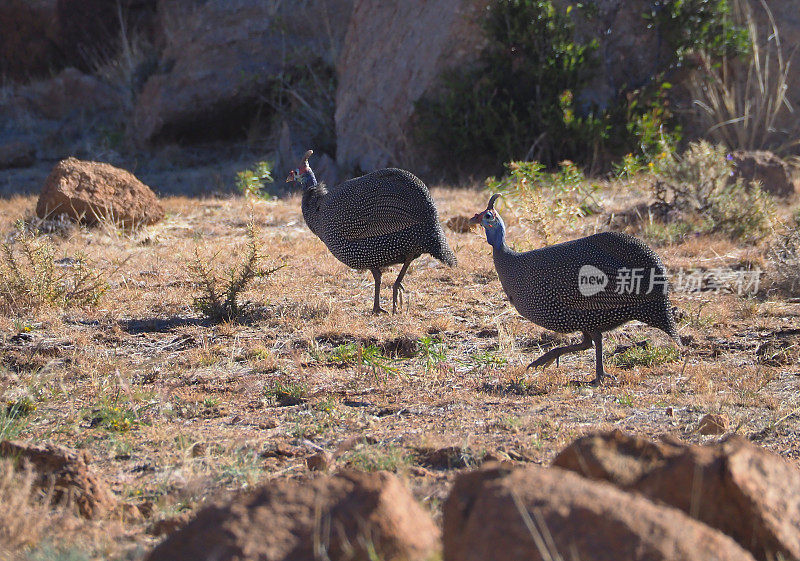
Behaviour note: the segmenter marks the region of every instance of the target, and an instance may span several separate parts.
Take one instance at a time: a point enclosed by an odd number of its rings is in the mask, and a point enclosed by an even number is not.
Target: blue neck
[[[496,249],[501,249],[505,244],[505,226],[501,218],[498,215],[497,221],[493,226],[485,229],[487,240],[492,247]]]
[[[317,181],[315,176],[313,172],[309,166],[306,172],[298,177],[297,181],[298,181],[303,189],[311,188],[317,186]]]

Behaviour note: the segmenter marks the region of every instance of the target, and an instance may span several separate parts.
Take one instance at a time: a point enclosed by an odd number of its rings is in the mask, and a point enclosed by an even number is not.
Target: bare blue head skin
[[[502,219],[494,208],[494,204],[496,200],[500,195],[495,193],[490,199],[486,210],[473,216],[469,223],[474,224],[480,224],[485,230],[487,241],[491,246],[498,249],[502,248],[505,242],[505,226]]]
[[[301,164],[298,168],[290,171],[286,179],[286,182],[291,182],[295,181],[299,183],[300,187],[305,190],[306,189],[317,185],[316,177],[308,164],[309,157],[313,154],[313,150],[308,150],[305,155]]]

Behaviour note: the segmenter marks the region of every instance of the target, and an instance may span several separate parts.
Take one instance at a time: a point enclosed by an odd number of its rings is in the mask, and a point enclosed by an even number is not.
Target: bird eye
[[[494,218],[493,214],[491,212],[487,212],[485,215],[486,219],[489,220],[493,220]]]

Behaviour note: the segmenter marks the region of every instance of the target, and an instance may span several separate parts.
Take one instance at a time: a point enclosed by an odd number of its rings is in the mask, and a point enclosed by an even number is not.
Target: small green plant
[[[263,199],[272,197],[264,192],[265,184],[270,184],[275,183],[272,174],[272,163],[267,161],[256,162],[255,167],[243,171],[237,172],[236,183],[237,190],[246,196],[250,196]]]
[[[426,372],[429,372],[441,363],[447,360],[447,352],[446,345],[437,338],[433,338],[425,334],[419,341],[419,349],[418,353],[423,362]]]
[[[630,369],[638,366],[649,367],[653,367],[663,364],[677,361],[680,357],[679,351],[673,346],[653,346],[648,343],[644,345],[633,345],[621,352],[613,355],[609,358],[608,362],[621,368]]]
[[[297,405],[306,401],[308,391],[306,385],[298,382],[286,381],[275,381],[267,386],[264,391],[265,397],[271,402],[281,406],[286,406]]]
[[[379,371],[396,374],[398,370],[392,363],[391,359],[385,356],[380,348],[373,344],[363,344],[354,342],[337,346],[331,351],[327,357],[328,362],[339,365],[360,365],[369,367],[376,375]]]
[[[632,395],[628,393],[624,393],[616,397],[615,401],[620,405],[631,408],[634,407],[634,399]]]
[[[10,418],[15,419],[26,416],[34,412],[37,408],[36,402],[29,396],[26,395],[8,402],[6,405],[6,415]]]
[[[496,368],[505,366],[508,362],[506,358],[497,354],[488,352],[478,352],[469,356],[469,358],[460,362],[469,368],[467,374],[471,374],[486,368]]]
[[[733,166],[725,146],[709,144],[706,140],[690,144],[682,155],[669,154],[660,165],[653,183],[653,194],[660,202],[681,212],[683,220],[692,223],[695,230],[722,233],[734,239],[747,240],[758,240],[771,231],[775,221],[775,205],[771,198],[756,184],[746,185],[741,179],[733,177]]]
[[[65,308],[96,305],[108,287],[101,271],[94,267],[84,254],[55,260],[55,249],[47,237],[28,230],[20,221],[13,239],[0,245],[0,311],[17,315],[47,305]]]
[[[255,228],[252,224],[248,226],[246,250],[235,255],[239,262],[223,272],[213,262],[214,258],[206,259],[201,256],[199,247],[195,249],[195,259],[189,264],[189,269],[202,292],[194,300],[194,307],[209,319],[216,322],[231,321],[241,316],[247,310],[249,303],[239,301],[240,295],[254,279],[268,277],[286,265],[264,267],[263,262],[265,258],[262,252],[262,246]]]
[[[360,444],[353,449],[342,456],[342,460],[345,465],[354,469],[371,472],[381,470],[396,472],[408,467],[413,459],[412,455],[405,449],[401,447],[393,445],[383,446]]]

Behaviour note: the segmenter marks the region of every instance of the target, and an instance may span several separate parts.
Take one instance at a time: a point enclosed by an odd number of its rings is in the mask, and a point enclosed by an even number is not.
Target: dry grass
[[[674,303],[684,312],[679,331],[688,343],[677,360],[606,365],[619,382],[599,388],[574,387],[570,381],[594,377],[593,352],[563,357],[559,366],[535,372],[524,369],[540,352],[574,338],[552,334],[521,319],[505,299],[492,265],[490,249],[480,232],[447,234],[460,266],[450,270],[427,256],[415,261],[405,283],[409,291],[402,314],[371,316],[372,276],[344,268],[304,226],[297,196],[283,200],[250,202],[243,199],[166,199],[167,219],[130,236],[102,229],[81,229],[52,241],[60,255],[82,252],[108,272],[109,290],[98,305],[65,310],[46,308],[0,319],[0,404],[28,398],[36,407],[14,421],[13,431],[22,439],[48,440],[89,451],[97,468],[124,502],[146,506],[153,514],[135,522],[104,521],[82,528],[81,547],[91,559],[136,559],[157,540],[149,533],[155,521],[198,509],[215,495],[272,479],[316,477],[304,464],[318,446],[338,455],[338,465],[382,466],[405,472],[416,494],[437,514],[457,470],[416,469],[414,450],[432,444],[467,448],[474,459],[490,455],[512,461],[546,463],[572,439],[595,429],[618,427],[646,436],[671,434],[693,441],[704,439],[691,429],[706,411],[725,413],[735,430],[794,460],[800,456],[796,410],[797,365],[760,363],[755,350],[798,321],[800,306],[777,296],[757,303],[730,293],[675,294]],[[234,322],[212,323],[191,307],[198,288],[188,267],[200,247],[225,269],[238,263],[232,248],[246,242],[248,224],[254,224],[270,262],[286,262],[286,268],[249,286],[240,296],[253,303],[249,312]],[[740,245],[719,236],[703,234],[659,249],[669,268],[737,266],[746,261],[769,265],[767,243]],[[474,191],[434,189],[442,217],[468,216],[485,207],[485,196]],[[606,352],[647,339],[656,347],[670,344],[665,334],[630,323],[606,336]],[[0,233],[4,238],[35,204],[31,197],[0,201]],[[605,209],[633,204],[629,193],[646,193],[646,186],[609,184],[597,195]],[[557,235],[566,239],[605,228],[606,214],[587,217]],[[522,221],[509,220],[509,242],[524,244],[536,239]],[[13,542],[47,546],[31,524],[29,535]],[[56,536],[54,547],[78,543],[75,532]],[[388,274],[382,296],[388,299],[394,274]],[[0,494],[0,502],[20,501]]]

